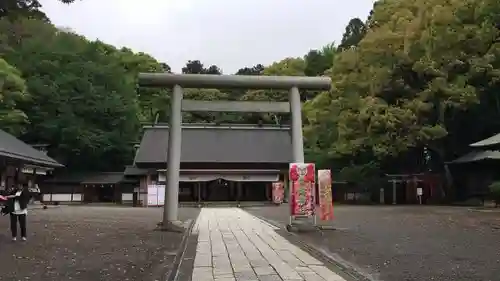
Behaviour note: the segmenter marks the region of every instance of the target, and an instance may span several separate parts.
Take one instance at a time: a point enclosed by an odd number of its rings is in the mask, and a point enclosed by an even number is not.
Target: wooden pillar
[[[113,203],[117,204],[121,203],[121,193],[119,189],[118,187],[117,189],[117,184],[111,184],[110,183],[109,188],[113,189]]]
[[[37,170],[35,166],[33,169],[33,184],[36,185],[37,176],[37,172],[36,174]]]
[[[199,205],[201,202],[201,188],[202,184],[201,182],[197,182],[196,185],[197,189],[196,187],[197,191],[197,199]]]
[[[6,172],[7,168],[3,163],[0,166],[0,190],[6,190],[7,188],[7,170]]]
[[[22,165],[18,164],[19,165],[16,165],[15,171],[14,186],[17,187],[19,186],[21,180],[23,175],[22,174]]]
[[[232,201],[236,201],[238,200],[237,196],[238,196],[237,186],[237,182],[233,181],[235,182],[231,182],[232,195],[231,199]]]
[[[266,198],[268,201],[272,201],[272,185],[268,183],[266,183]]]
[[[242,182],[237,182],[237,201],[239,202],[241,201],[242,191]]]
[[[234,201],[234,198],[233,183],[232,181],[228,181],[228,187],[227,185],[228,193],[228,201]]]
[[[144,182],[142,188],[140,188],[140,198],[141,204],[143,207],[147,207],[148,195],[148,187],[151,183],[151,173],[148,171],[144,180]]]
[[[286,171],[284,174],[284,202],[288,202],[289,201],[290,193],[290,184],[289,175],[289,171]]]
[[[392,203],[393,205],[397,204],[397,190],[396,192],[397,184],[397,180],[392,180],[393,186],[392,195],[393,199],[392,197]]]
[[[33,188],[37,187],[37,176],[36,171],[37,171],[36,167],[33,168],[32,177],[32,188]],[[41,197],[41,190],[39,186],[38,186],[37,194],[32,198],[33,202],[38,199],[40,202],[41,200],[40,195]]]
[[[205,201],[207,197],[207,182],[203,182],[201,186],[201,193],[200,191],[201,197],[201,201]]]

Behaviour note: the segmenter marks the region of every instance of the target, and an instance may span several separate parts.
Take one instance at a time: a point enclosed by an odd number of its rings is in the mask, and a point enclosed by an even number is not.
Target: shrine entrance
[[[429,174],[420,173],[418,174],[387,174],[389,185],[380,189],[380,203],[385,204],[428,204],[436,194],[434,181],[432,181],[433,175]]]
[[[154,73],[140,73],[138,78],[140,87],[160,87],[172,89],[170,109],[167,174],[167,182],[165,192],[165,204],[163,218],[163,227],[180,230],[178,223],[178,198],[181,154],[182,116],[182,111],[207,112],[240,112],[263,113],[291,113],[292,154],[294,162],[303,163],[304,159],[300,90],[312,90],[316,91],[331,90],[331,79],[327,77],[265,76],[221,75],[186,74]],[[250,101],[246,102],[234,101],[215,101],[183,100],[183,88],[226,89],[254,89],[285,90],[289,91],[289,102]]]

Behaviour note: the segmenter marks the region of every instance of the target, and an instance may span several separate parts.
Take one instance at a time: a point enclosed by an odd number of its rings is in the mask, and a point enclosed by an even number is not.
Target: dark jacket
[[[26,209],[29,201],[30,200],[30,196],[29,192],[25,187],[21,192],[20,196],[8,199],[8,200],[5,205],[1,212],[5,215],[6,214],[10,214],[14,212],[15,210],[15,202],[18,201],[21,209]],[[8,195],[15,195],[17,191],[13,191],[8,193]]]

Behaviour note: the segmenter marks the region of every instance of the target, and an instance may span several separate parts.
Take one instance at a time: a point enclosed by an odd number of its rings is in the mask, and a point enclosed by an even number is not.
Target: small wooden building
[[[46,152],[38,150],[0,129],[0,192],[2,192],[16,184],[16,176],[22,178],[25,184],[27,184],[29,188],[34,188],[38,179],[37,176],[46,174],[54,168],[62,167],[64,166],[48,156]]]
[[[464,201],[472,198],[476,198],[484,200],[489,194],[489,185],[495,181],[500,181],[500,174],[498,171],[500,168],[500,134],[498,134],[470,145],[472,151],[448,163],[453,177],[453,182],[456,191],[455,198],[460,201]]]
[[[61,174],[46,180],[41,185],[41,190],[43,194],[43,201],[47,203],[60,203],[64,204],[71,203],[105,203],[128,204],[132,204],[134,190],[139,185],[137,180],[124,178],[124,172],[96,172],[92,173],[83,173]]]
[[[208,124],[184,124],[182,130],[182,141],[180,181],[179,186],[179,200],[196,202],[211,201],[227,201],[231,202],[246,201],[272,201],[272,182],[283,181],[287,184],[289,162],[293,162],[290,128],[286,126],[224,125]],[[133,166],[127,168],[124,174],[128,177],[137,177],[140,182],[140,190],[139,199],[144,205],[147,201],[148,186],[165,185],[169,134],[168,126],[158,124],[154,126],[145,127],[144,134],[136,154]]]

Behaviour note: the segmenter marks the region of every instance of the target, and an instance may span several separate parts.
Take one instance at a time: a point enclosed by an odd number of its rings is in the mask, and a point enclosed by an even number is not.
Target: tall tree
[[[168,108],[170,100],[169,90],[167,89],[139,87],[136,91],[140,110],[139,120],[146,123],[160,122],[167,121],[169,114]],[[170,66],[165,63],[160,63],[155,59],[149,55],[142,53],[134,53],[131,49],[123,48],[118,51],[117,52],[113,46],[107,46],[110,48],[110,52],[114,54],[121,67],[125,69],[128,76],[135,81],[135,79],[140,72],[152,72],[157,73],[170,72]]]
[[[206,69],[204,69],[203,74],[207,74],[220,75],[222,74],[222,70],[217,66],[216,65],[212,65]]]
[[[182,68],[182,73],[185,74],[200,74],[204,73],[204,65],[198,60],[190,60],[186,63],[185,67]]]
[[[23,111],[18,108],[20,102],[26,102],[29,98],[25,81],[21,78],[21,74],[17,69],[10,65],[4,60],[0,58],[0,128],[16,136],[18,136],[25,131],[25,127],[28,122],[28,117]]]
[[[498,2],[473,0],[467,1],[447,1],[439,0],[412,2],[390,1],[380,1],[375,8],[370,21],[376,23],[357,44],[357,48],[345,49],[336,59],[331,72],[334,88],[327,99],[323,94],[315,98],[314,111],[308,111],[311,130],[324,139],[314,140],[314,145],[328,155],[341,156],[355,162],[368,163],[374,159],[385,165],[425,147],[439,152],[438,162],[446,160],[451,145],[443,145],[456,137],[463,126],[453,120],[464,113],[460,110],[475,108],[480,97],[497,91],[499,47],[495,41],[499,33],[494,27],[497,19],[491,16],[499,6]],[[393,171],[401,172],[405,169],[419,169],[418,157],[405,157],[414,160],[410,166],[392,165]],[[336,133],[324,136],[321,122],[333,121]],[[322,143],[331,143],[325,147]]]
[[[260,75],[262,74],[264,70],[264,66],[262,64],[258,64],[252,67],[245,67],[238,70],[235,74],[236,75]]]
[[[264,66],[261,64],[257,64],[257,65],[250,67],[244,67],[239,69],[235,74],[236,75],[262,75],[264,70]],[[238,89],[234,89],[229,91],[229,96],[228,98],[232,100],[238,100],[242,98],[246,93],[247,92],[246,90]],[[232,116],[232,121],[237,122],[245,122],[240,118],[242,114],[236,114],[230,113],[232,114],[227,114],[227,116]]]
[[[302,58],[286,58],[282,60],[274,63],[267,67],[262,71],[262,75],[293,76],[304,76],[305,63]],[[252,90],[247,92],[239,99],[243,100],[254,101],[288,101],[288,91],[266,90]],[[246,122],[255,124],[259,122],[270,123],[286,123],[290,116],[286,114],[277,114],[267,113],[265,114],[245,114],[244,119]]]
[[[42,6],[39,0],[2,0],[0,3],[0,19],[6,17],[10,19],[27,18],[36,19],[46,21],[50,21],[47,17],[40,9]],[[72,3],[76,0],[58,0],[61,2],[67,4]]]
[[[324,74],[332,67],[335,57],[337,53],[337,48],[333,42],[324,46],[319,50],[312,50],[304,57],[305,65],[304,74],[308,76],[319,76]]]
[[[186,64],[182,69],[182,73],[185,74],[214,74],[218,75],[222,74],[222,72],[220,68],[215,65],[212,65],[207,68],[205,68],[203,63],[200,62],[202,61],[196,60],[189,60]]]
[[[352,19],[351,19],[346,27],[342,40],[338,48],[339,48],[340,51],[348,49],[357,46],[360,41],[362,40],[366,33],[366,27],[364,23],[358,18],[354,18]]]
[[[22,72],[32,98],[19,104],[18,108],[26,113],[31,121],[25,134],[21,136],[23,140],[33,143],[41,142],[50,144],[50,153],[73,169],[96,169],[101,170],[120,169],[131,161],[133,154],[131,143],[137,140],[140,114],[136,91],[135,70],[126,68],[134,65],[129,61],[124,62],[124,54],[115,48],[98,41],[90,42],[84,38],[71,33],[60,32],[52,25],[38,21],[25,19],[14,22],[0,21],[0,34],[8,34],[1,39],[0,50],[4,57]]]

